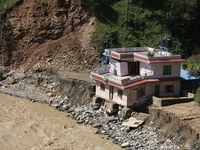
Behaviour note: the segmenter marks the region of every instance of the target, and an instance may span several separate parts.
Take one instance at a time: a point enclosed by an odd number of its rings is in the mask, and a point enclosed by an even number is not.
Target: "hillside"
[[[172,44],[174,52],[182,55],[183,58],[187,58],[193,54],[200,54],[200,45],[199,40],[200,36],[199,31],[200,33],[200,18],[200,5],[198,0],[162,0],[164,1],[156,0],[115,0],[111,1],[107,0],[102,1],[98,0],[88,0],[95,11],[97,19],[98,26],[97,27],[97,31],[93,37],[93,46],[97,48],[101,52],[106,46],[111,47],[127,47],[142,46],[157,47],[160,43],[161,38],[165,37],[172,39]],[[129,1],[128,13],[127,30],[126,28],[127,1]]]
[[[27,70],[34,67],[36,68],[49,69],[56,71],[76,71],[98,67],[100,58],[93,48],[91,46],[89,42],[90,40],[90,36],[95,32],[96,28],[96,24],[95,19],[94,12],[89,6],[85,0],[72,0],[60,2],[56,0],[44,0],[46,1],[35,0],[31,1],[27,0],[22,0],[13,5],[10,6],[11,8],[7,10],[6,17],[6,22],[10,21],[12,28],[12,35],[7,44],[8,47],[5,52],[5,65],[10,67],[14,69],[23,69]]]
[[[49,68],[56,71],[76,71],[98,67],[100,60],[99,54],[101,54],[106,47],[110,48],[119,47],[126,47],[145,46],[156,47],[160,44],[160,39],[164,37],[172,39],[173,49],[175,53],[181,54],[183,58],[187,58],[192,55],[200,53],[199,35],[200,15],[199,13],[200,5],[198,0],[170,0],[161,1],[157,0],[153,1],[145,0],[129,0],[128,19],[126,29],[127,0],[115,0],[111,1],[105,0],[44,0],[34,0],[30,1],[26,0],[9,0],[0,2],[0,15],[4,14],[2,18],[6,20],[5,26],[0,29],[7,32],[3,34],[5,43],[5,65],[15,69],[19,68],[27,70],[35,66],[42,68]],[[7,12],[5,13],[6,8]]]

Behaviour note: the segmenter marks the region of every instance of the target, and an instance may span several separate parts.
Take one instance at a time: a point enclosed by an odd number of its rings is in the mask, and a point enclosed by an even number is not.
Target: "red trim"
[[[110,84],[117,86],[121,88],[121,84],[116,83],[112,81],[109,81],[109,85]]]
[[[112,57],[114,57],[119,59],[119,55],[117,54],[112,53]]]
[[[168,59],[164,60],[149,60],[150,63],[159,63],[172,62],[185,62],[187,60],[181,59]]]
[[[103,79],[103,78],[97,76],[92,74],[92,76],[91,77],[95,79],[100,80],[105,83],[108,83],[108,81]]]
[[[133,54],[129,54],[125,55],[121,55],[121,59],[132,58],[133,58]]]
[[[131,84],[123,86],[124,89],[127,88],[135,86],[143,83],[150,82],[157,82],[161,81],[159,82],[164,81],[173,81],[186,80],[181,77],[169,77],[171,78],[166,78],[152,79],[145,79]]]
[[[130,84],[122,87],[125,88],[123,89],[127,88],[138,85],[144,83],[149,82],[146,80],[147,79],[143,80]]]
[[[137,59],[144,61],[146,61],[147,63],[148,59],[147,58],[139,57],[141,56],[134,55],[134,58]]]

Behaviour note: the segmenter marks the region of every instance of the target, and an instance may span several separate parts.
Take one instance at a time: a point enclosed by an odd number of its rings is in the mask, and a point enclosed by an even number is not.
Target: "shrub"
[[[149,51],[147,51],[147,57],[153,57],[154,55],[154,53],[152,53]]]
[[[181,68],[184,70],[186,70],[188,66],[187,62],[182,62],[181,64]]]
[[[194,100],[196,100],[194,101],[200,104],[200,88],[198,88],[196,92]]]

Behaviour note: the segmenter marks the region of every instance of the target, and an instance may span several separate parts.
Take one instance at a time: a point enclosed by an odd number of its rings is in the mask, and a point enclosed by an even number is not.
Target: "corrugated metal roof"
[[[193,77],[189,78],[188,73],[187,75],[188,71],[181,69],[180,76],[186,80],[195,79],[197,78]]]

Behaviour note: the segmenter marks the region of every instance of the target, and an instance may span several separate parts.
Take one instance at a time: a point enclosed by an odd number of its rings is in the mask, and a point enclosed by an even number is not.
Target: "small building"
[[[181,81],[181,91],[185,91],[193,93],[196,93],[197,88],[198,90],[199,84],[198,79],[197,79],[194,77],[189,78],[188,73],[188,71],[181,69],[181,74],[180,76],[186,80]]]
[[[100,69],[91,73],[91,79],[96,80],[96,96],[97,96],[109,101],[112,101],[120,105],[127,107],[134,107],[139,105],[147,101],[151,96],[164,97],[179,96],[181,87],[180,86],[181,80],[185,80],[180,76],[181,62],[186,61],[183,59],[181,59],[181,56],[168,52],[169,51],[155,50],[154,48],[146,47],[135,47],[133,48],[125,48],[105,49],[104,54],[103,52],[104,58],[109,58],[109,64],[103,64],[104,69]],[[152,55],[147,55],[149,53]]]

